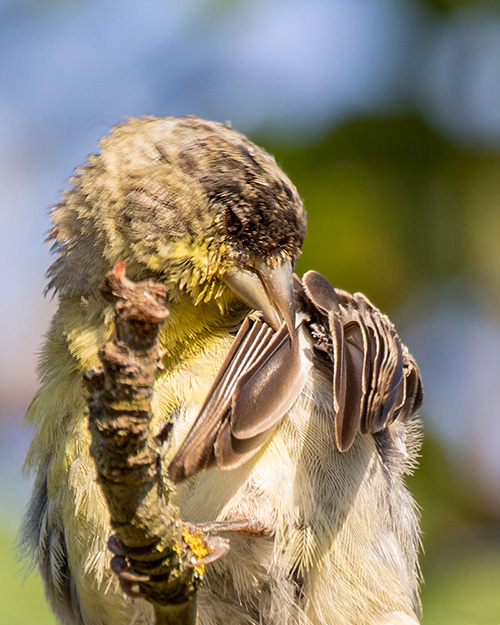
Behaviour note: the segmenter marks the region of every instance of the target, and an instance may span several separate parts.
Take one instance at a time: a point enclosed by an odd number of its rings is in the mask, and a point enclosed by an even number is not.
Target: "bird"
[[[418,412],[423,396],[420,370],[389,319],[364,296],[334,288],[324,276],[311,270],[300,278],[293,273],[306,233],[306,213],[299,193],[272,156],[227,124],[187,116],[130,118],[114,127],[69,181],[60,201],[52,210],[50,235],[55,259],[48,271],[48,288],[59,300],[39,361],[40,385],[25,416],[35,429],[25,468],[36,476],[21,531],[24,555],[40,570],[49,604],[63,625],[151,625],[152,609],[144,600],[127,597],[110,567],[108,512],[91,456],[84,373],[99,365],[97,350],[113,335],[112,308],[99,291],[105,275],[117,262],[126,262],[128,278],[163,283],[169,315],[158,335],[163,355],[154,388],[151,427],[155,433],[172,423],[161,467],[177,485],[175,500],[183,520],[192,523],[258,523],[262,533],[231,532],[229,553],[206,568],[205,584],[198,592],[199,625],[351,625],[418,624],[420,616],[419,511],[405,484],[405,475],[416,467],[422,433]]]

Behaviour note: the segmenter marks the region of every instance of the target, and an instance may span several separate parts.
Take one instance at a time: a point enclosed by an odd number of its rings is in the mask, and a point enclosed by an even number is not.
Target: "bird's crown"
[[[207,121],[194,117],[134,118],[116,126],[100,143],[101,153],[91,155],[70,180],[71,186],[52,213],[53,226],[50,236],[58,256],[49,271],[50,287],[62,293],[84,294],[98,288],[106,272],[118,261],[127,261],[129,274],[136,279],[153,278],[164,282],[171,297],[187,292],[197,300],[209,299],[221,292],[220,278],[237,267],[251,267],[257,261],[272,267],[286,261],[293,263],[299,255],[305,234],[306,222],[302,203],[295,188],[270,155],[227,125]]]

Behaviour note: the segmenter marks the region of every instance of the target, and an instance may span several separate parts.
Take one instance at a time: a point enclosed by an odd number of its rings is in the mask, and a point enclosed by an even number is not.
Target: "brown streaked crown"
[[[52,212],[53,225],[50,237],[59,256],[49,271],[49,287],[64,291],[86,292],[97,287],[107,270],[120,260],[128,261],[131,276],[135,278],[173,276],[181,283],[180,266],[184,272],[192,271],[190,264],[197,255],[199,264],[211,267],[230,263],[245,264],[255,257],[271,263],[280,258],[295,259],[299,256],[306,229],[306,219],[302,203],[294,186],[271,157],[241,134],[225,125],[193,117],[132,119],[118,125],[100,142],[101,152],[90,156],[86,165],[78,169],[70,181],[72,186]]]

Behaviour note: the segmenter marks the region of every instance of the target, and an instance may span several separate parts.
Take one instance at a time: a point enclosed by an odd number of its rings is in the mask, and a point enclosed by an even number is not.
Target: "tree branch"
[[[165,291],[162,285],[145,282],[135,284],[125,277],[125,263],[119,263],[106,277],[102,292],[115,306],[115,337],[98,351],[103,368],[85,374],[89,392],[89,425],[92,436],[91,453],[96,463],[98,478],[108,504],[112,528],[117,534],[110,539],[109,547],[115,556],[112,560],[112,569],[118,574],[123,590],[131,596],[144,598],[154,605],[156,625],[194,625],[196,621],[196,588],[201,580],[204,564],[222,555],[229,548],[221,539],[207,538],[193,531],[180,520],[178,510],[170,502],[173,487],[162,467],[161,441],[154,438],[150,428],[152,395],[156,374],[161,361],[158,339],[159,328],[169,314],[165,306]]]

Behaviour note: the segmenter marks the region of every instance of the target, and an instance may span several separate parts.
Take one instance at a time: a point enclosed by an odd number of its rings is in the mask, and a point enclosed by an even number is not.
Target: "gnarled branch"
[[[112,528],[116,533],[110,541],[109,547],[115,555],[111,567],[118,574],[123,590],[130,595],[146,598],[154,607],[157,625],[168,624],[194,625],[196,621],[196,588],[201,579],[204,563],[214,558],[213,547],[222,555],[220,539],[208,539],[183,524],[176,508],[169,502],[173,487],[161,465],[161,441],[155,439],[150,428],[153,387],[160,360],[158,333],[168,314],[165,304],[165,290],[162,285],[147,282],[133,283],[125,277],[125,263],[119,263],[106,277],[102,292],[115,306],[115,337],[98,351],[103,368],[85,374],[85,378],[90,394],[88,401],[90,415],[89,424],[92,436],[91,453],[96,463],[98,478],[108,504]]]

